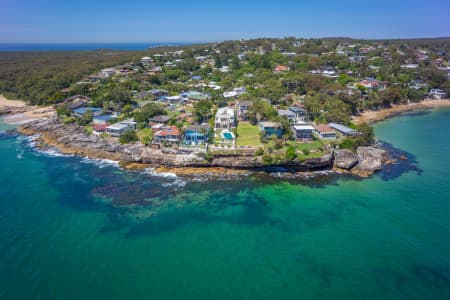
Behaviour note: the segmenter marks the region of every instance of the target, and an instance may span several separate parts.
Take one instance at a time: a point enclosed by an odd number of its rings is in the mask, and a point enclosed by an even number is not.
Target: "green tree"
[[[139,139],[136,133],[133,129],[122,134],[119,138],[119,142],[122,144],[127,144],[137,142]]]
[[[211,114],[212,104],[210,101],[206,100],[201,100],[203,101],[198,101],[194,106],[194,118],[196,122],[200,123],[205,121],[211,117]]]
[[[293,146],[291,146],[291,145],[287,147],[285,155],[287,160],[290,161],[294,161],[296,158],[297,157],[296,150]]]

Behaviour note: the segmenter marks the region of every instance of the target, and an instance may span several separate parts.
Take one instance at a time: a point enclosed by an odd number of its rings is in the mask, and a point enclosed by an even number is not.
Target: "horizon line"
[[[0,44],[146,44],[144,43],[153,44],[188,44],[211,43],[219,43],[227,41],[245,41],[261,39],[284,39],[288,38],[305,39],[319,40],[320,39],[341,39],[364,40],[370,41],[389,40],[404,40],[427,39],[443,39],[450,38],[450,34],[449,36],[429,36],[407,37],[371,38],[352,37],[350,36],[334,36],[312,37],[284,36],[286,37],[274,37],[266,36],[246,38],[224,39],[220,40],[188,41],[175,41],[177,40],[169,41],[97,41],[76,41],[72,42],[66,41],[0,41]]]

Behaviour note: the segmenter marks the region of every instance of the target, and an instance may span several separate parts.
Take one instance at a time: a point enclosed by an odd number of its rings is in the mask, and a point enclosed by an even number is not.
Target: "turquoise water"
[[[233,135],[229,132],[223,132],[222,134],[225,139],[231,140],[233,139]]]
[[[313,180],[284,181],[263,176],[256,176],[233,181],[203,182],[187,182],[173,176],[157,177],[147,173],[125,172],[107,163],[93,162],[74,157],[55,157],[30,149],[30,141],[22,137],[0,134],[0,299],[450,299],[450,129],[450,110],[444,110],[398,117],[376,125],[376,133],[379,138],[409,152],[408,164],[395,167],[366,180],[330,176]]]

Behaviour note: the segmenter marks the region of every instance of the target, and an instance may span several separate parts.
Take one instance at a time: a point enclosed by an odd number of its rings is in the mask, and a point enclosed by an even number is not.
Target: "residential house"
[[[181,94],[181,98],[182,97],[184,101],[197,101],[208,100],[209,98],[209,96],[205,94],[198,91],[189,91]]]
[[[295,122],[296,124],[300,123],[304,123],[306,121],[307,113],[305,109],[301,107],[297,106],[292,106],[288,109],[294,113],[295,113],[295,117],[296,121]]]
[[[109,76],[101,75],[89,75],[87,81],[91,83],[100,83],[104,82],[108,80]]]
[[[115,74],[115,70],[112,68],[107,68],[109,69],[104,69],[100,71],[100,75],[107,77],[109,77]]]
[[[181,139],[181,133],[179,129],[175,126],[164,126],[166,127],[162,127],[162,129],[154,134],[153,141],[154,144],[161,144],[165,143],[172,144],[179,144],[179,143]]]
[[[102,110],[101,108],[91,107],[82,107],[72,110],[74,115],[78,117],[83,117],[84,114],[89,111],[92,112],[94,117],[100,116],[102,114]]]
[[[80,95],[76,95],[69,97],[64,100],[65,105],[71,110],[86,106],[87,102],[91,100],[88,96]]]
[[[328,126],[333,129],[334,129],[339,132],[343,135],[347,137],[350,136],[355,136],[359,134],[359,132],[353,129],[341,124],[333,123],[329,123]]]
[[[290,110],[278,110],[278,116],[282,117],[286,117],[290,123],[291,124],[295,124],[297,122],[296,113]]]
[[[135,123],[133,119],[128,119],[108,126],[107,128],[106,126],[106,132],[113,136],[117,137],[128,131],[135,130],[136,128],[136,121]]]
[[[278,65],[274,68],[274,72],[277,73],[279,73],[289,71],[289,67],[287,66],[282,65]]]
[[[384,87],[385,87],[383,83],[373,78],[369,77],[365,79],[356,84],[359,85],[360,85],[368,89],[384,89]]]
[[[224,130],[230,130],[235,127],[235,112],[233,108],[227,107],[222,107],[224,108],[219,108],[215,116],[215,121],[214,125],[215,129]]]
[[[106,132],[106,128],[110,125],[107,123],[103,124],[94,124],[93,127],[93,133],[92,131],[93,135],[94,135],[98,136],[103,133]]]
[[[410,88],[415,89],[424,89],[429,87],[428,83],[422,80],[418,79],[414,80],[413,80],[410,85]]]
[[[248,120],[248,113],[250,108],[253,104],[253,102],[252,101],[242,100],[243,101],[239,101],[237,107],[238,105],[238,116],[240,119],[241,120]]]
[[[446,99],[448,96],[446,92],[440,89],[431,89],[429,95],[431,98],[436,99]]]
[[[109,123],[110,121],[117,117],[117,115],[109,114],[101,114],[103,115],[95,116],[93,118],[93,124],[100,125],[110,124]]]
[[[283,131],[281,126],[279,123],[266,121],[261,121],[263,122],[259,122],[259,128],[265,137],[270,137],[274,135],[278,137],[279,138],[281,138],[283,134]]]
[[[164,115],[157,115],[159,116],[155,116],[149,119],[150,122],[153,123],[157,123],[166,124],[168,123],[170,118],[168,117],[170,116]]]
[[[153,61],[153,59],[147,56],[142,58],[141,59],[141,63],[144,65],[151,65]]]
[[[314,127],[310,125],[296,125],[292,127],[292,129],[295,139],[300,142],[308,142],[313,140]]]
[[[330,127],[324,124],[320,124],[313,126],[314,128],[314,133],[320,137],[318,138],[325,139],[336,139],[336,132]]]
[[[210,126],[208,123],[204,123],[200,125],[191,125],[187,127],[184,133],[184,144],[187,145],[195,145],[204,144],[208,142],[209,135],[210,131]]]

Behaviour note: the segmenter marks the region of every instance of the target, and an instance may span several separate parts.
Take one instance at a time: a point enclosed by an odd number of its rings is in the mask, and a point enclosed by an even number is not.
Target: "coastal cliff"
[[[336,150],[320,157],[293,161],[281,161],[271,164],[265,163],[261,156],[256,156],[252,151],[218,152],[208,156],[203,153],[192,153],[181,152],[174,149],[156,150],[145,146],[139,142],[125,145],[120,144],[116,138],[105,138],[87,134],[82,127],[74,124],[63,124],[56,118],[48,118],[21,125],[17,130],[21,133],[27,135],[39,135],[37,142],[38,147],[54,146],[64,154],[72,154],[94,158],[120,161],[123,166],[128,169],[140,169],[150,167],[163,171],[170,170],[175,173],[187,174],[196,173],[195,169],[202,170],[206,168],[210,171],[214,170],[221,173],[225,170],[242,171],[264,171],[269,172],[282,169],[289,172],[307,172],[321,170],[337,169],[366,177],[381,169],[382,165],[387,159],[387,151],[371,147],[358,147],[356,154],[349,150]]]

